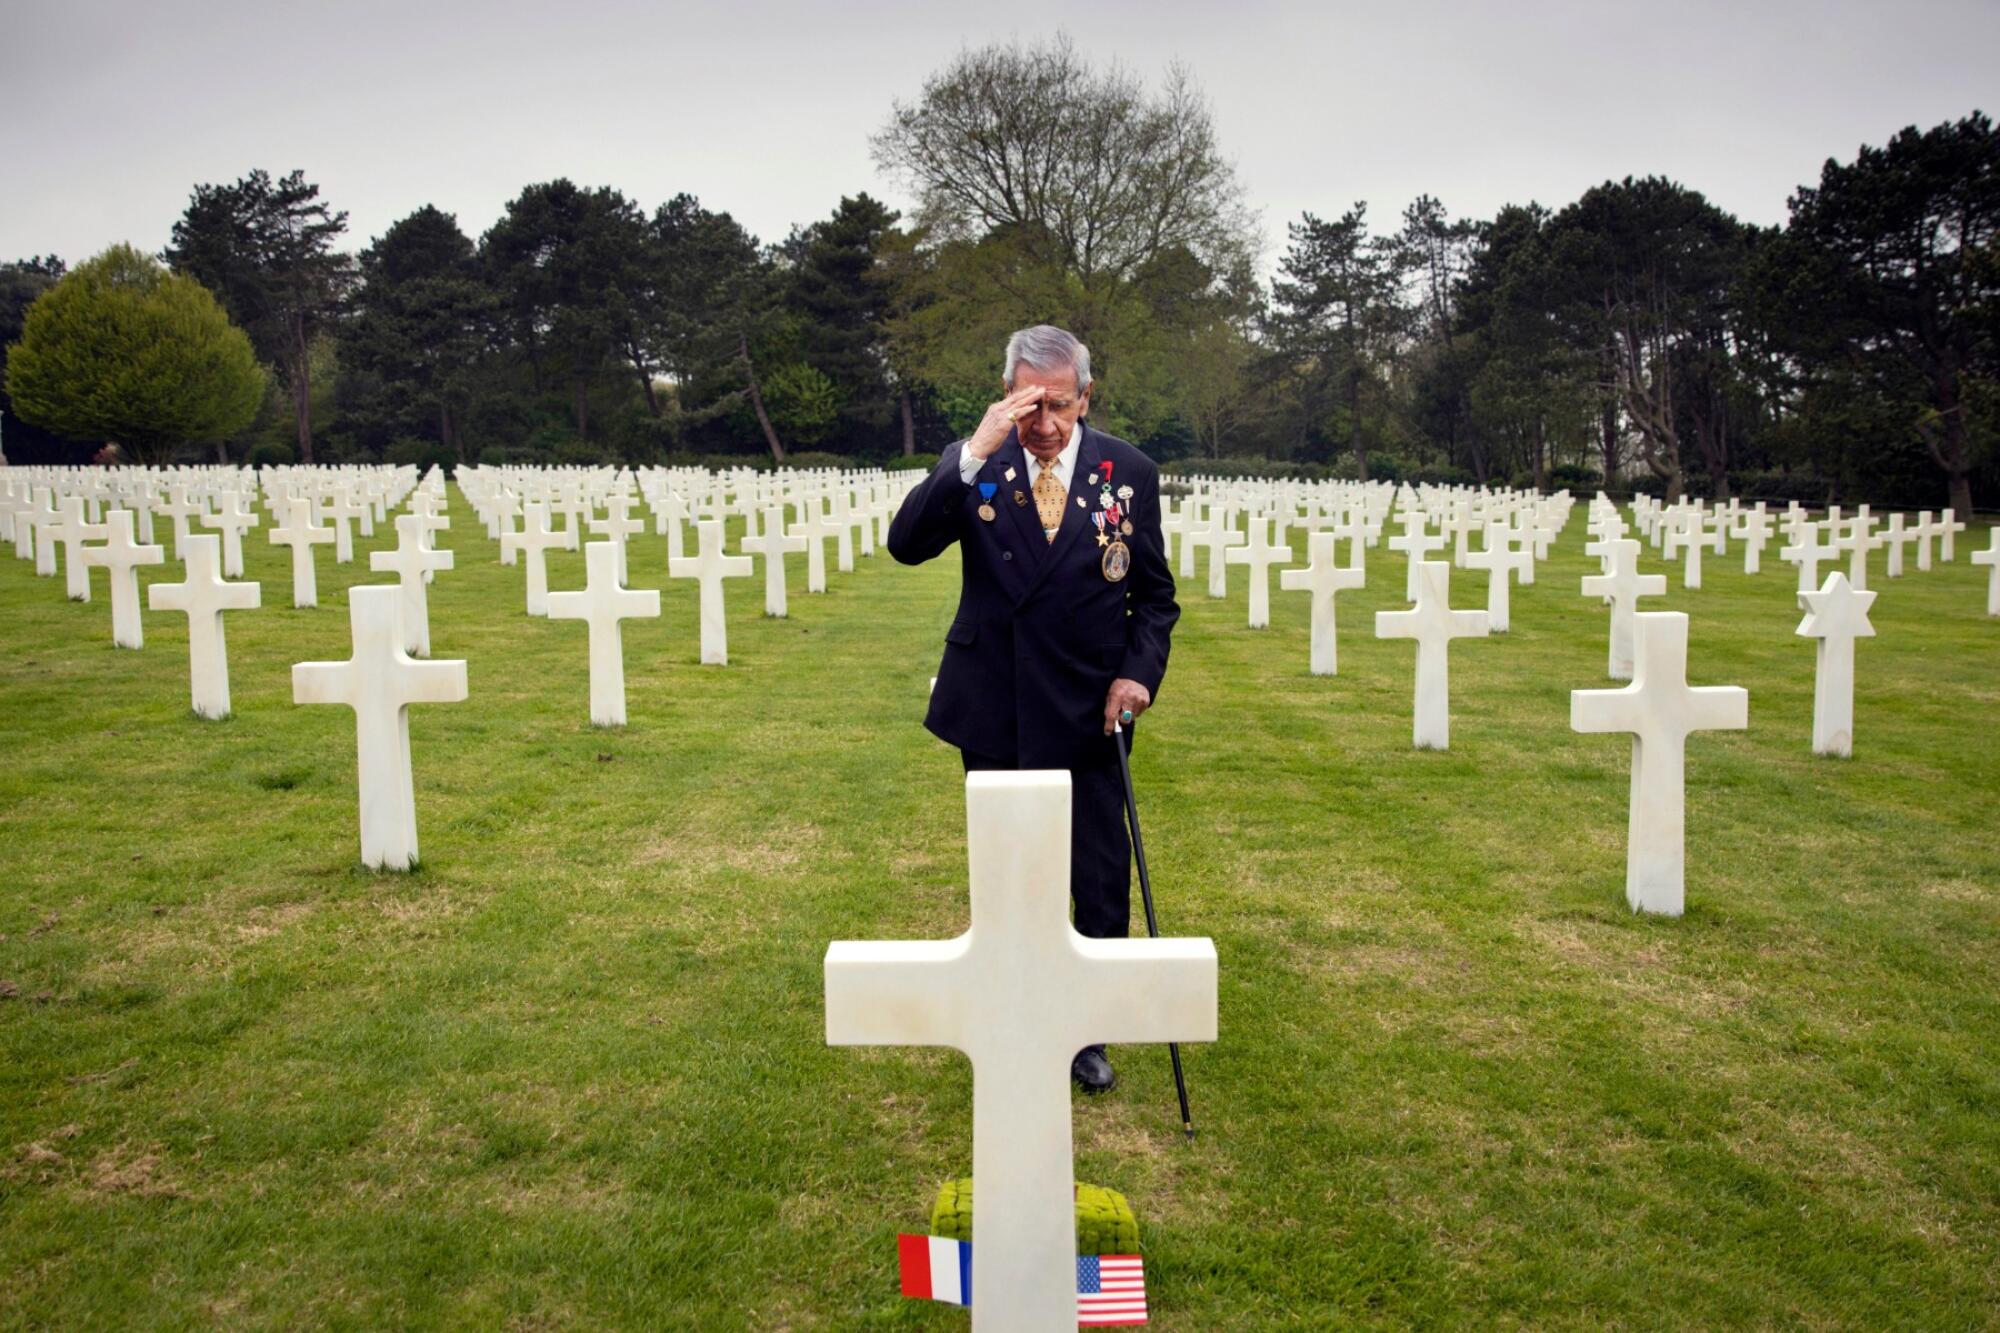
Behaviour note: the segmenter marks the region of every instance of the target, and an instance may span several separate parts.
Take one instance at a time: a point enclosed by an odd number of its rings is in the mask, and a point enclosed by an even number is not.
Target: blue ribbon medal
[[[994,521],[996,516],[991,501],[997,489],[997,484],[990,482],[978,482],[978,490],[981,500],[977,513],[982,520],[989,523]]]

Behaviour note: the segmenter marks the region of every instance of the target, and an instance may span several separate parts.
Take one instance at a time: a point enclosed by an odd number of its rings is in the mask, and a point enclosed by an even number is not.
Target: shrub
[[[1138,1221],[1123,1193],[1104,1187],[1079,1183],[1075,1186],[1077,1254],[1082,1255],[1139,1254]],[[973,1240],[973,1179],[947,1179],[940,1187],[931,1209],[930,1234],[969,1242]]]
[[[293,446],[275,441],[265,441],[251,447],[246,458],[248,464],[255,467],[280,467],[292,465],[296,459],[296,452]]]

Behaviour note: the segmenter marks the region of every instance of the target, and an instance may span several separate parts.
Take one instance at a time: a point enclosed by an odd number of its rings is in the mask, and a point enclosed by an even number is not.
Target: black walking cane
[[[1114,722],[1115,741],[1124,785],[1125,805],[1138,871],[1149,937],[1159,938],[1159,931],[1137,814],[1135,793],[1127,753],[1129,734],[1125,732],[1123,723],[1130,720],[1130,710],[1122,710],[1120,719]],[[1185,1134],[1191,1143],[1196,1133],[1192,1124],[1185,1079],[1177,1042],[1168,1042]]]

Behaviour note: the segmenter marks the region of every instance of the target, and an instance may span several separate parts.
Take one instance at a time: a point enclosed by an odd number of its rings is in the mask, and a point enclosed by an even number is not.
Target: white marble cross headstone
[[[400,590],[384,586],[356,586],[349,591],[352,657],[344,662],[302,662],[293,666],[293,695],[297,704],[341,704],[353,708],[356,721],[361,860],[372,869],[407,870],[417,862],[418,846],[407,706],[422,702],[461,702],[469,696],[465,661],[415,661],[403,651]]]
[[[525,553],[526,613],[533,616],[546,616],[548,594],[546,550],[567,546],[566,534],[551,527],[548,508],[544,501],[530,500],[525,503],[522,527],[517,531],[508,531],[500,537],[502,552]]]
[[[765,509],[762,535],[745,536],[740,543],[742,549],[763,556],[765,572],[765,616],[777,618],[788,618],[788,607],[785,566],[785,554],[805,551],[808,545],[806,537],[787,535],[784,522],[784,505],[776,502]]]
[[[1532,570],[1535,558],[1532,552],[1514,549],[1506,523],[1490,519],[1485,525],[1484,548],[1476,552],[1467,552],[1461,564],[1470,570],[1485,570],[1488,574],[1488,595],[1487,616],[1490,633],[1507,633],[1510,628],[1510,579]]]
[[[583,591],[549,592],[546,613],[551,620],[584,620],[588,626],[590,712],[593,724],[602,727],[624,726],[626,722],[621,620],[628,618],[658,618],[661,612],[659,591],[624,589],[617,580],[618,544],[608,541],[586,543],[587,583]]]
[[[630,512],[636,501],[628,494],[614,493],[605,497],[606,517],[601,520],[593,518],[588,521],[589,531],[607,538],[615,552],[617,580],[621,586],[628,582],[629,576],[626,542],[629,537],[644,532],[644,521],[633,517]]]
[[[1813,731],[1813,753],[1848,757],[1852,749],[1854,677],[1854,642],[1857,637],[1873,637],[1875,632],[1867,613],[1877,594],[1854,588],[1840,571],[1830,574],[1821,590],[1804,594],[1807,613],[1795,632],[1800,636],[1817,638]]]
[[[182,547],[190,535],[189,519],[204,514],[207,506],[199,500],[189,498],[187,485],[175,483],[166,488],[166,498],[153,504],[153,511],[163,517],[170,517],[172,521],[175,559],[183,559]]]
[[[337,565],[352,562],[353,553],[351,521],[359,518],[368,508],[366,502],[355,497],[345,484],[336,484],[322,505],[322,516],[332,522],[335,533],[335,561]]]
[[[419,515],[403,514],[394,521],[399,543],[393,550],[375,551],[370,554],[370,567],[373,572],[392,572],[398,575],[402,607],[401,618],[405,651],[417,657],[428,657],[430,652],[427,595],[425,576],[433,571],[454,568],[454,554],[450,551],[424,547],[422,521]]]
[[[1190,496],[1180,504],[1177,532],[1179,539],[1177,578],[1190,582],[1197,577],[1197,556],[1204,537],[1213,522],[1213,513],[1204,519],[1201,500],[1194,496]]]
[[[1368,535],[1368,522],[1364,509],[1356,507],[1347,510],[1344,515],[1335,518],[1328,529],[1338,541],[1347,541],[1349,545],[1349,567],[1366,577],[1365,557]]]
[[[1795,543],[1781,548],[1779,553],[1781,560],[1798,565],[1798,583],[1797,592],[1800,597],[1818,587],[1818,568],[1821,563],[1835,558],[1836,552],[1830,547],[1818,545],[1819,526],[1807,521],[1799,526]]]
[[[682,556],[684,552],[684,523],[688,516],[686,502],[678,491],[669,486],[664,491],[655,510],[655,535],[665,535],[668,539],[668,555],[670,559]]]
[[[261,518],[239,491],[228,490],[221,493],[217,512],[201,514],[200,521],[204,527],[219,529],[222,539],[222,573],[225,578],[239,578],[243,575],[242,535],[245,530],[258,526]]]
[[[1932,543],[1939,530],[1933,519],[1931,511],[1919,511],[1918,520],[1912,529],[1917,545],[1916,568],[1921,572],[1929,572],[1931,568]]]
[[[2000,617],[2000,523],[1996,523],[1989,531],[1989,545],[1987,549],[1974,552],[1970,558],[1974,565],[1986,565],[1989,569],[1987,607],[1987,616]]]
[[[1448,644],[1455,637],[1485,637],[1489,631],[1486,611],[1454,611],[1449,606],[1449,563],[1441,561],[1420,561],[1415,605],[1409,610],[1376,613],[1376,638],[1415,638],[1418,646],[1415,681],[1413,738],[1416,748],[1449,749]]]
[[[56,520],[42,526],[41,537],[45,549],[52,550],[56,543],[62,544],[67,596],[72,600],[88,602],[91,598],[88,565],[79,557],[85,541],[101,539],[106,535],[105,525],[86,523],[84,513],[84,500],[79,494],[63,498]]]
[[[105,516],[106,545],[101,547],[83,547],[80,552],[82,564],[88,567],[104,567],[108,574],[115,646],[138,649],[143,647],[143,630],[136,566],[164,563],[162,546],[137,544],[134,539],[134,515],[130,510],[116,509]]]
[[[804,539],[807,543],[808,567],[807,590],[809,594],[824,594],[827,590],[825,541],[836,535],[837,525],[825,514],[821,500],[816,494],[801,499],[802,510],[799,523],[788,530],[788,536]]]
[[[1281,590],[1305,590],[1311,594],[1310,627],[1310,672],[1315,675],[1336,675],[1337,669],[1335,596],[1339,591],[1362,588],[1366,579],[1361,570],[1335,565],[1338,535],[1332,531],[1316,531],[1309,534],[1309,563],[1304,567],[1279,571]]]
[[[1966,524],[1958,519],[1953,509],[1948,508],[1942,511],[1937,530],[1940,538],[1939,555],[1940,560],[1949,564],[1955,560],[1955,534],[1966,531]]]
[[[855,555],[853,528],[856,520],[852,508],[850,495],[845,487],[836,485],[829,492],[829,517],[834,526],[836,550],[836,567],[839,572],[853,572]]]
[[[1064,771],[972,772],[966,778],[971,907],[971,928],[952,941],[833,942],[824,960],[828,1044],[949,1046],[968,1055],[973,1069],[973,1175],[976,1195],[972,1327],[985,1333],[1075,1328],[1076,1294],[1070,1064],[1077,1051],[1093,1043],[1213,1041],[1217,1034],[1217,957],[1207,938],[1091,939],[1078,935],[1068,921],[1072,779]]]
[[[226,583],[220,573],[219,539],[211,534],[191,535],[183,545],[184,583],[152,583],[147,588],[149,609],[156,611],[180,611],[187,615],[192,709],[198,716],[218,720],[230,715],[230,698],[226,641],[221,612],[257,608],[262,600],[260,583]]]
[[[732,577],[747,577],[755,572],[754,560],[747,556],[729,556],[724,553],[724,521],[703,519],[697,526],[697,553],[695,557],[669,562],[669,576],[673,578],[696,578],[699,582],[700,659],[704,665],[726,665],[728,660],[724,589],[723,580]]]
[[[1689,687],[1686,682],[1688,617],[1682,612],[1648,612],[1635,615],[1636,667],[1633,684],[1618,690],[1573,690],[1571,728],[1579,733],[1630,732],[1633,736],[1628,824],[1627,898],[1632,910],[1680,916],[1684,909],[1685,833],[1685,739],[1694,730],[1747,728],[1748,694],[1740,687]]]
[[[1406,589],[1405,600],[1415,603],[1419,597],[1421,573],[1419,568],[1428,561],[1428,554],[1443,547],[1447,542],[1443,536],[1430,534],[1426,526],[1426,514],[1420,510],[1406,510],[1398,517],[1405,529],[1402,535],[1389,539],[1389,548],[1407,553]]]
[[[1901,513],[1891,513],[1887,529],[1883,536],[1887,549],[1886,576],[1892,579],[1903,577],[1905,547],[1917,537],[1915,531],[1905,527],[1905,516]]]
[[[1733,535],[1744,542],[1744,573],[1753,575],[1760,572],[1761,553],[1771,533],[1771,518],[1763,502],[1758,502],[1753,509],[1739,513]]]
[[[1608,660],[1608,677],[1626,681],[1632,678],[1634,663],[1633,619],[1638,598],[1646,596],[1664,596],[1668,589],[1665,574],[1641,575],[1636,571],[1641,545],[1633,539],[1617,539],[1604,543],[1607,573],[1582,578],[1581,595],[1602,597],[1612,606]]]
[[[1249,576],[1248,628],[1266,628],[1269,623],[1269,571],[1273,565],[1290,562],[1294,556],[1289,545],[1273,545],[1268,539],[1268,521],[1262,518],[1252,517],[1249,521],[1248,542],[1244,547],[1225,550],[1225,561],[1232,564],[1246,564]]]
[[[27,541],[34,560],[34,572],[39,577],[51,577],[57,573],[56,542],[46,534],[49,527],[60,521],[61,516],[54,502],[53,492],[47,487],[36,487],[33,492],[29,507],[17,514],[17,556],[20,552],[19,541]]]
[[[293,604],[295,608],[308,608],[317,606],[316,569],[312,552],[312,545],[332,543],[335,539],[334,529],[313,526],[311,501],[302,496],[289,499],[286,522],[268,529],[269,540],[274,544],[288,545],[292,551],[293,577]]]
[[[1227,554],[1230,548],[1247,543],[1246,534],[1236,529],[1232,506],[1218,505],[1211,508],[1206,523],[1194,540],[1208,551],[1207,596],[1218,599],[1227,597]]]
[[[1838,539],[1834,544],[1837,549],[1847,550],[1850,554],[1849,581],[1856,590],[1867,590],[1868,558],[1870,552],[1885,545],[1887,539],[1873,532],[1875,520],[1865,512],[1865,508],[1851,521],[1847,535]]]
[[[1681,523],[1668,537],[1668,557],[1672,556],[1675,543],[1680,543],[1684,551],[1683,585],[1685,589],[1698,590],[1702,588],[1703,558],[1705,543],[1702,539],[1704,520],[1698,512],[1690,512],[1682,518]]]

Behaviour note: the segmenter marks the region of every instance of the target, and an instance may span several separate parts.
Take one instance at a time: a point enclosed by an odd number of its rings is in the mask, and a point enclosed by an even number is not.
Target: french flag
[[[966,1307],[971,1301],[971,1260],[969,1243],[938,1236],[900,1234],[898,1240],[902,1296],[935,1300]]]

